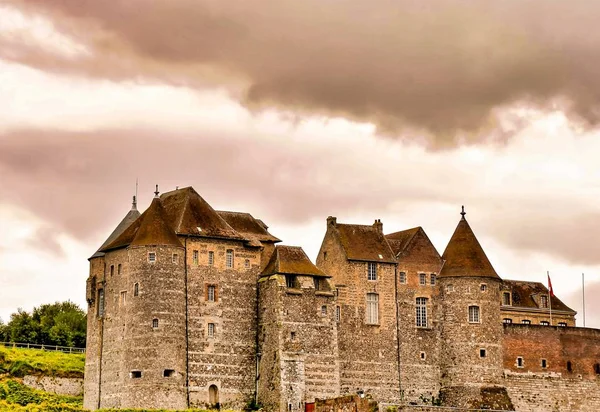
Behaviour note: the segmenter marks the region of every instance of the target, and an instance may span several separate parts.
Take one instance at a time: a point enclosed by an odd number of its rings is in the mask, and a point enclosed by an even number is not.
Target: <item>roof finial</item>
[[[158,198],[159,197],[159,193],[158,184],[156,184],[156,191],[154,192],[155,194],[155,198]]]
[[[132,206],[132,210],[137,210],[137,202],[136,195],[133,196]]]
[[[462,215],[462,219],[466,219],[465,218],[466,213],[464,209],[464,204],[462,207],[462,210],[460,214]]]

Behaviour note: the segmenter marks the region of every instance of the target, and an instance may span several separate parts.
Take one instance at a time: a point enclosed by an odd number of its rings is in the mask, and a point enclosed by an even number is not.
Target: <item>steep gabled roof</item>
[[[405,230],[386,235],[385,236],[395,256],[397,256],[404,251],[414,236],[423,228],[419,227],[409,229]]]
[[[376,227],[368,225],[342,224],[336,224],[336,228],[339,235],[341,244],[349,260],[354,260],[393,263],[396,262],[394,255],[383,234]]]
[[[549,292],[547,288],[543,283],[537,282],[510,280],[502,280],[503,290],[511,290],[511,306],[503,306],[502,309],[509,310],[512,308],[529,308],[550,309],[548,308],[541,308],[539,304],[539,295],[549,295]],[[551,296],[551,306],[552,310],[572,312],[574,315],[576,312],[565,304],[556,296]]]
[[[278,245],[275,249],[268,264],[265,268],[261,276],[269,276],[275,274],[282,274],[305,275],[324,277],[330,277],[323,272],[312,263],[304,251],[301,247],[292,246]]]
[[[102,257],[105,253],[101,251],[104,249],[115,240],[130,226],[131,226],[140,215],[140,213],[137,209],[134,196],[134,201],[131,209],[117,226],[114,230],[110,235],[91,258]]]
[[[159,245],[166,245],[182,247],[182,245],[169,223],[169,219],[160,199],[161,198],[155,197],[150,206],[142,215],[119,236],[102,250],[104,252],[114,249],[130,246]]]
[[[217,211],[218,215],[222,218],[237,232],[244,237],[250,240],[250,243],[260,246],[262,242],[281,242],[281,240],[270,234],[265,227],[263,222],[255,218],[249,213],[225,211]]]
[[[439,275],[439,277],[484,277],[500,279],[487,257],[471,228],[463,215],[442,256],[444,263]]]
[[[192,187],[187,187],[162,194],[161,199],[174,231],[178,234],[231,239],[245,240],[243,236],[231,227]]]

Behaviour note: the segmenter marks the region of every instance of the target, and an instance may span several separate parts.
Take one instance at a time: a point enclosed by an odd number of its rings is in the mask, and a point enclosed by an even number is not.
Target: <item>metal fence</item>
[[[39,349],[49,351],[57,351],[65,353],[85,353],[86,349],[84,348],[69,347],[53,345],[35,344],[29,343],[7,342],[0,342],[0,345],[5,347],[14,348]]]

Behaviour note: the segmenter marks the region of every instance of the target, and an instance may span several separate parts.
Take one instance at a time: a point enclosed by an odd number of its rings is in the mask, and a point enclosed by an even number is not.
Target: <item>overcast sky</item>
[[[465,205],[469,221],[500,277],[545,282],[549,270],[556,294],[579,313],[578,324],[582,325],[581,274],[586,273],[587,326],[600,326],[600,234],[600,103],[599,2],[580,0],[569,1],[395,0],[362,1],[214,0],[4,0],[0,6],[0,317],[6,321],[14,310],[68,298],[84,307],[88,259],[128,211],[138,177],[140,208],[148,206],[156,183],[164,191],[191,184],[215,209],[246,211],[268,223],[271,232],[288,244],[302,246],[314,260],[325,231],[326,216],[337,216],[338,222],[370,224],[380,218],[387,233],[422,225],[441,254],[460,218],[460,205]]]

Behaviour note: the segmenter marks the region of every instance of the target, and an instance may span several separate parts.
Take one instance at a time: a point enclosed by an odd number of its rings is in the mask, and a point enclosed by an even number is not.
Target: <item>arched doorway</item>
[[[211,406],[218,409],[219,407],[219,398],[218,387],[215,385],[210,385],[209,390],[209,402]]]

